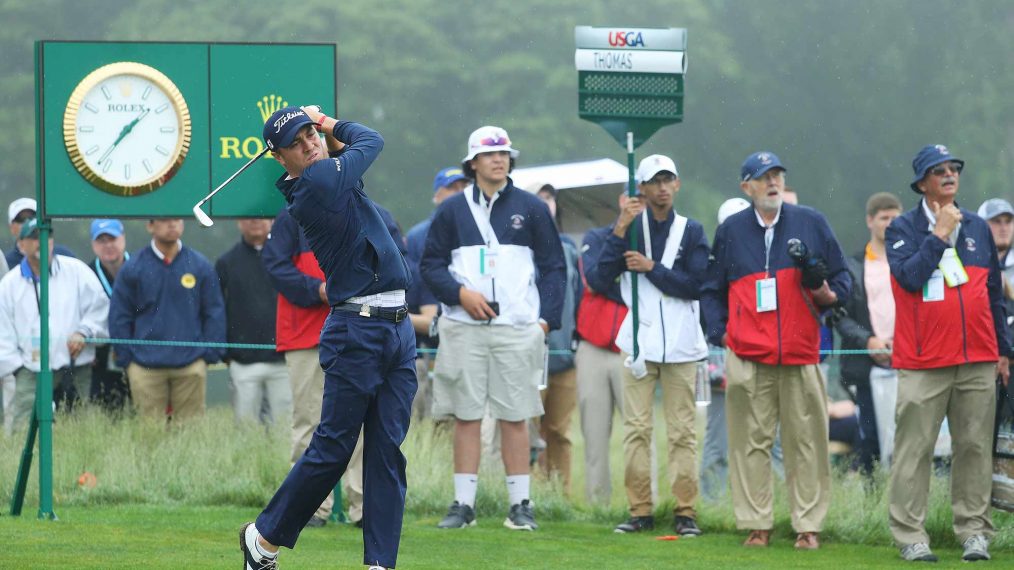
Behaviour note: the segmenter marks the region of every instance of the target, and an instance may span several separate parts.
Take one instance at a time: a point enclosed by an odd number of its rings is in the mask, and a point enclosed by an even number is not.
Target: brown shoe
[[[814,550],[819,549],[820,546],[818,533],[814,532],[803,532],[798,534],[794,547],[799,550]]]
[[[771,530],[762,530],[756,529],[751,531],[743,546],[748,547],[767,547],[769,544]]]

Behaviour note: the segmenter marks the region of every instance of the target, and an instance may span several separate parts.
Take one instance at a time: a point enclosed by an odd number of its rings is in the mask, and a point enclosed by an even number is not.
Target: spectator
[[[561,244],[564,254],[566,270],[565,290],[561,318],[561,327],[549,333],[549,349],[559,353],[549,356],[547,388],[541,392],[545,412],[539,424],[539,432],[546,445],[545,452],[541,459],[548,476],[558,475],[562,481],[565,494],[570,495],[572,446],[569,434],[573,412],[576,406],[577,395],[575,359],[571,351],[575,336],[576,310],[581,299],[583,287],[578,265],[579,256],[576,245],[568,235],[560,234]],[[550,184],[537,183],[525,189],[532,192],[545,202],[559,230],[559,211],[556,199],[557,189]]]
[[[1014,256],[1009,255],[1014,234],[1014,207],[1004,199],[996,198],[985,201],[979,208],[978,215],[988,222],[994,242],[997,246],[999,262],[1003,279],[1004,301],[1007,316],[1008,334],[1014,334],[1014,283],[1012,279],[1014,275]]]
[[[994,198],[985,201],[979,208],[977,214],[987,222],[990,228],[997,250],[1001,272],[1004,279],[1004,288],[1007,289],[1014,285],[1014,255],[1011,255],[1012,243],[1014,243],[1014,208],[1007,200],[1000,198]],[[1004,291],[1008,297],[1014,296],[1014,291]]]
[[[167,415],[178,421],[203,416],[205,409],[206,379],[207,365],[221,361],[221,349],[189,346],[181,347],[158,345],[160,341],[225,342],[225,313],[217,275],[207,258],[179,241],[184,229],[183,219],[161,218],[147,221],[147,230],[153,236],[150,245],[138,251],[121,269],[113,287],[109,317],[110,334],[113,338],[141,340],[156,344],[121,344],[114,347],[116,365],[126,370],[134,406],[143,417],[165,420]]]
[[[434,392],[434,415],[452,414],[455,418],[454,457],[455,499],[439,527],[458,528],[475,524],[474,508],[480,457],[480,424],[487,407],[501,428],[501,452],[504,464],[510,508],[504,525],[510,529],[535,530],[537,526],[529,496],[530,485],[528,419],[544,413],[537,386],[543,377],[546,338],[550,330],[559,328],[564,294],[565,264],[559,236],[545,203],[514,186],[509,176],[517,154],[505,130],[485,125],[471,134],[461,170],[476,182],[470,192],[451,197],[439,207],[428,234],[420,273],[443,306],[440,326],[441,352],[437,359]]]
[[[37,289],[40,273],[40,246],[39,231],[35,218],[21,224],[17,247],[24,255],[19,265],[0,280],[0,375],[14,374],[16,378],[16,392],[10,411],[14,425],[24,425],[30,416],[35,402],[37,376],[41,369],[39,341],[41,327],[39,298]],[[76,259],[57,254],[52,259],[49,287],[49,320],[50,326],[49,365],[54,374],[54,384],[68,375],[80,394],[86,394],[91,380],[91,367],[96,351],[84,339],[107,337],[106,321],[110,305],[98,281],[85,264]],[[55,247],[51,236],[48,245],[50,255]]]
[[[130,256],[127,251],[123,223],[115,219],[94,219],[90,225],[91,245],[95,257],[89,265],[101,284],[108,299],[112,296],[113,285],[120,270]],[[122,370],[115,365],[112,345],[105,344],[95,347],[95,360],[93,365],[90,395],[92,401],[99,402],[109,410],[113,411],[122,409],[129,394],[129,390]]]
[[[725,367],[725,356],[721,348],[709,343],[709,354],[707,363],[708,379],[711,385],[711,400],[707,410],[706,430],[700,470],[701,493],[706,499],[715,500],[726,493],[728,478],[728,436],[725,409],[726,372]],[[718,209],[717,219],[719,226],[731,215],[751,207],[751,203],[739,197],[726,200]]]
[[[794,530],[797,549],[819,549],[819,535],[830,500],[827,399],[819,365],[819,307],[830,307],[849,294],[851,283],[839,246],[824,216],[811,208],[783,203],[785,171],[777,156],[767,151],[751,154],[741,166],[741,188],[752,201],[754,207],[729,216],[717,229],[702,298],[710,343],[726,347],[727,405],[730,480],[737,528],[751,530],[744,546],[768,546],[773,523],[773,506],[771,449],[780,424]],[[806,259],[790,257],[790,251],[807,254]]]
[[[842,356],[841,373],[846,384],[853,387],[859,412],[860,429],[859,462],[864,473],[871,474],[874,462],[881,460],[880,427],[877,423],[877,404],[872,387],[874,383],[889,384],[896,390],[896,372],[890,368],[890,350],[893,342],[895,318],[895,306],[885,245],[885,233],[891,222],[901,214],[902,206],[900,200],[893,194],[883,192],[871,195],[866,204],[866,224],[870,232],[870,239],[863,251],[846,260],[853,279],[852,295],[845,302],[846,315],[837,322],[836,327],[842,338],[842,350],[871,350],[870,354],[857,354]]]
[[[963,560],[989,560],[988,545],[994,532],[990,512],[992,461],[991,449],[997,376],[1008,383],[1010,346],[1006,325],[999,257],[987,223],[970,211],[959,209],[955,201],[964,164],[943,145],[928,145],[919,151],[912,163],[915,176],[909,187],[922,196],[918,206],[896,218],[886,230],[887,256],[891,272],[896,314],[892,364],[898,371],[895,447],[889,490],[890,529],[904,560],[935,561],[925,529],[933,447],[944,416],[948,419],[952,442],[951,493],[954,532],[964,548]]]
[[[12,236],[15,240],[19,240],[20,230],[23,223],[28,220],[36,217],[37,203],[35,199],[29,198],[18,198],[10,204],[8,210],[9,228]],[[17,241],[12,248],[6,255],[6,264],[9,269],[15,268],[20,262],[23,256],[23,252],[19,249]],[[61,245],[56,245],[54,249],[54,254],[63,255],[69,257],[76,257],[71,250]]]
[[[626,356],[623,384],[625,476],[630,518],[616,527],[616,533],[638,532],[655,528],[650,482],[654,397],[656,386],[661,383],[669,454],[668,468],[674,499],[674,530],[683,537],[702,534],[696,523],[696,501],[698,496],[695,387],[699,362],[707,358],[707,346],[699,321],[700,284],[708,264],[708,246],[702,225],[675,212],[673,202],[682,185],[676,165],[668,156],[650,155],[641,161],[636,172],[639,196],[627,200],[603,248],[596,267],[586,273],[591,287],[604,291],[619,276],[624,303],[631,308],[633,291],[631,273],[640,274],[636,291],[639,315],[636,342],[631,313],[623,321],[615,342]],[[639,236],[636,250],[630,250],[629,230]]]
[[[412,281],[407,293],[407,304],[417,339],[417,345],[421,348],[436,349],[439,338],[431,335],[437,316],[439,302],[422,279],[419,268],[423,253],[426,239],[433,217],[432,212],[429,217],[412,227],[406,235],[407,249],[405,257],[412,274]],[[448,198],[462,192],[471,182],[463,173],[460,167],[449,167],[441,170],[437,173],[433,182],[433,202],[437,207]],[[432,407],[432,384],[429,379],[429,374],[432,358],[429,353],[420,353],[417,357],[418,390],[413,403],[413,415],[420,418],[429,417]]]
[[[302,230],[286,208],[282,208],[276,217],[262,253],[262,259],[274,288],[277,292],[276,350],[283,354],[289,376],[293,405],[291,451],[290,460],[293,465],[303,455],[320,421],[324,388],[324,371],[320,364],[319,346],[321,330],[330,311],[326,293],[325,276]],[[360,525],[363,513],[363,445],[361,436],[356,445],[342,480],[344,493],[348,501],[349,519]],[[334,495],[330,492],[307,523],[307,527],[320,527],[325,525],[334,508]]]
[[[271,219],[241,219],[237,223],[241,236],[240,241],[218,259],[215,265],[224,298],[227,327],[227,342],[237,344],[275,344],[276,312],[276,294],[261,258],[262,251],[271,229]],[[225,353],[229,368],[234,411],[237,421],[258,419],[265,404],[267,412],[265,419],[290,425],[292,414],[292,394],[283,354],[271,350],[230,348]]]

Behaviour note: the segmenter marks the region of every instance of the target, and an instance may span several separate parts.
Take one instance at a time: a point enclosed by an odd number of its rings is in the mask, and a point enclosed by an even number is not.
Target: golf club
[[[255,156],[199,202],[193,208],[193,213],[198,222],[205,227],[211,227],[214,222],[201,208],[203,204],[209,200],[217,193],[250,166],[264,155],[269,150],[266,146],[263,150]]]

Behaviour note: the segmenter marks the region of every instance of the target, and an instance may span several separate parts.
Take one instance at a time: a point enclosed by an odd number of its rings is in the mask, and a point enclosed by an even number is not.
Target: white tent
[[[517,168],[512,172],[511,177],[516,187],[526,189],[533,185],[552,184],[558,191],[557,202],[561,214],[560,219],[563,232],[580,238],[588,229],[607,225],[615,221],[618,214],[618,196],[627,189],[628,171],[625,165],[611,159],[592,160]]]

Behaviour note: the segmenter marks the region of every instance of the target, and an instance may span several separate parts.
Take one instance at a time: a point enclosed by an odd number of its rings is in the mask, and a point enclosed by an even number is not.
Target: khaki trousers
[[[37,387],[38,373],[23,367],[17,370],[15,376],[15,388],[11,408],[7,411],[11,417],[11,426],[27,426],[35,405]],[[74,383],[80,399],[78,406],[87,403],[92,373],[91,364],[74,367]],[[60,382],[60,371],[54,371],[52,380],[54,385]]]
[[[737,528],[767,530],[773,528],[773,489],[771,451],[777,429],[780,423],[787,489],[793,529],[798,533],[820,531],[830,503],[830,471],[828,445],[828,422],[826,388],[818,365],[767,365],[741,359],[728,349],[726,355],[727,388],[726,393],[726,414],[728,429],[729,477]]]
[[[570,369],[550,375],[548,379],[548,388],[541,393],[545,412],[540,422],[540,435],[546,441],[545,460],[545,468],[550,475],[558,474],[562,481],[565,495],[570,495],[572,448],[569,433],[573,412],[576,407],[577,393],[576,368]]]
[[[614,410],[623,418],[623,357],[619,354],[583,341],[578,346],[575,356],[577,375],[577,394],[581,428],[585,444],[585,475],[586,497],[590,503],[608,505],[611,499],[610,450],[610,439],[613,424]]]
[[[309,444],[311,438],[320,421],[323,397],[324,373],[320,366],[318,349],[309,349],[286,351],[285,357],[292,389],[293,412],[292,417],[292,448],[291,461],[293,465],[302,455]],[[363,505],[363,438],[361,434],[342,480],[343,492],[348,500],[349,517],[352,522],[357,522],[362,519]],[[334,504],[334,495],[330,492],[313,516],[327,520],[332,512]]]
[[[177,368],[145,368],[133,362],[128,365],[127,374],[133,403],[139,414],[143,417],[155,419],[166,419],[167,410],[171,408],[173,419],[179,421],[203,416],[206,408],[206,381],[207,365],[203,359],[198,359],[186,366]]]
[[[947,416],[951,434],[952,451],[951,474],[951,499],[953,515],[953,529],[960,543],[976,533],[990,538],[994,533],[991,519],[992,461],[991,450],[995,403],[995,362],[986,362],[923,370],[899,370],[894,451],[889,490],[889,511],[891,532],[898,546],[930,541],[924,527],[926,515],[934,447],[943,418]]]
[[[668,472],[672,493],[676,500],[674,511],[677,516],[696,517],[695,504],[698,497],[698,484],[695,421],[696,417],[695,384],[698,362],[664,364],[647,362],[647,376],[636,380],[628,369],[624,367],[624,427],[625,483],[631,516],[647,516],[653,513],[651,486],[651,456],[654,398],[656,383],[661,383],[663,395],[663,408],[667,429],[668,453]]]

